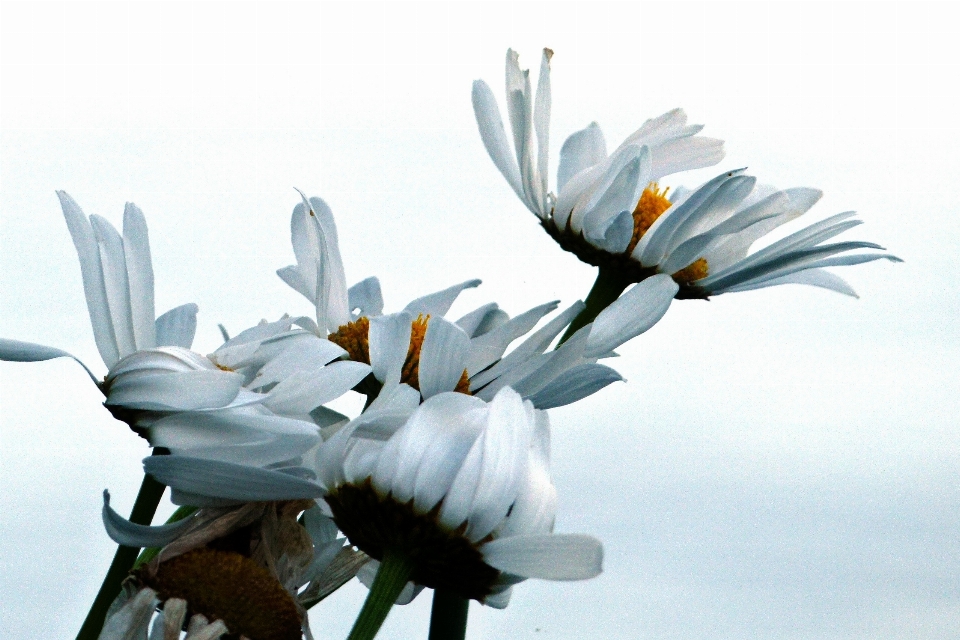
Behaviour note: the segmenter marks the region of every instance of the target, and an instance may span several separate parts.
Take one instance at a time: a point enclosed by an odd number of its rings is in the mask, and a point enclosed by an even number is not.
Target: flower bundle
[[[103,217],[86,215],[67,193],[57,193],[77,253],[96,345],[108,372],[101,378],[81,362],[104,397],[104,407],[154,448],[144,463],[144,482],[130,518],[117,514],[104,491],[103,524],[120,549],[78,638],[212,639],[227,636],[254,640],[311,638],[308,610],[355,577],[370,589],[349,637],[373,639],[394,604],[406,604],[426,588],[434,591],[430,638],[464,638],[469,599],[497,609],[508,606],[514,586],[528,579],[585,580],[602,572],[603,544],[591,535],[554,531],[558,496],[550,475],[550,409],[583,400],[622,377],[603,360],[663,319],[673,301],[791,283],[817,286],[854,296],[853,288],[827,268],[895,258],[873,242],[830,240],[860,223],[851,213],[836,214],[754,250],[771,231],[809,211],[822,194],[814,188],[770,188],[736,168],[692,188],[666,184],[684,171],[717,165],[723,158],[723,141],[702,137],[680,109],[649,120],[610,154],[596,123],[570,135],[561,146],[555,192],[549,182],[550,50],[544,50],[535,93],[513,50],[506,56],[506,129],[495,95],[481,79],[473,85],[473,104],[482,143],[508,184],[559,246],[599,270],[596,283],[582,303],[545,302],[513,317],[491,302],[456,318],[447,316],[460,294],[481,284],[473,279],[412,300],[400,310],[385,311],[380,282],[371,277],[349,286],[332,209],[320,198],[302,196],[290,217],[294,265],[278,269],[277,275],[315,307],[313,317],[284,315],[237,333],[207,355],[193,350],[198,308],[188,303],[156,316],[152,259],[145,215],[133,204],[126,205],[121,233]],[[0,360],[32,362],[73,355],[56,348],[3,338]],[[178,509],[167,524],[151,524],[165,486]],[[364,409],[346,416],[328,405],[348,394],[363,395]]]

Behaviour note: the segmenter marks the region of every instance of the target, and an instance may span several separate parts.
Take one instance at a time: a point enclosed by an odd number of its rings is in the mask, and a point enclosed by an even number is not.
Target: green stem
[[[596,280],[585,301],[585,308],[575,318],[559,341],[558,347],[570,338],[581,328],[594,320],[605,309],[618,299],[619,295],[633,282],[618,270],[601,266]]]
[[[380,629],[394,603],[409,579],[413,569],[413,565],[406,557],[389,552],[385,553],[369,593],[347,640],[372,640]]]
[[[96,640],[100,635],[108,609],[121,590],[121,583],[126,577],[137,558],[139,548],[119,546],[92,606],[77,636],[77,640]],[[150,525],[165,488],[165,485],[159,483],[149,475],[145,475],[136,499],[130,518],[131,523]],[[159,453],[155,449],[154,456]]]
[[[469,606],[469,600],[444,590],[435,590],[433,599],[428,640],[464,640],[466,632],[467,621]]]

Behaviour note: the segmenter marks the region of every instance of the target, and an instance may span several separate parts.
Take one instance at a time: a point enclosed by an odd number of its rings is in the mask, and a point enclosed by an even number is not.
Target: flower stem
[[[619,270],[601,266],[596,280],[585,301],[585,308],[574,319],[558,343],[558,347],[570,338],[581,328],[591,322],[606,308],[616,301],[622,292],[631,284],[632,280],[627,277]]]
[[[469,604],[469,600],[447,591],[441,590],[435,590],[433,599],[428,640],[464,640],[466,631]]]
[[[96,640],[100,635],[108,609],[119,593],[123,582],[137,558],[140,548],[119,546],[92,606],[77,636],[77,640]],[[150,525],[166,486],[158,482],[149,475],[145,475],[139,491],[129,521],[138,524]]]
[[[388,551],[383,558],[366,600],[350,633],[347,640],[372,640],[380,629],[394,603],[409,579],[413,569],[413,565],[408,558]]]

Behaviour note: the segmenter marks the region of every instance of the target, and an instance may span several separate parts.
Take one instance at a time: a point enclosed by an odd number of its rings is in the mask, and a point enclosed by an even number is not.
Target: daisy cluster
[[[506,58],[506,103],[511,135],[505,129],[494,94],[483,80],[473,84],[473,104],[483,145],[511,188],[560,247],[599,269],[597,284],[583,303],[544,302],[512,317],[493,301],[458,317],[448,315],[461,293],[480,285],[480,279],[457,283],[388,312],[377,277],[348,285],[333,212],[321,198],[303,196],[291,215],[294,264],[276,271],[281,280],[309,300],[313,316],[276,315],[230,337],[209,354],[193,350],[198,307],[187,303],[157,316],[154,301],[154,273],[145,215],[132,203],[124,210],[122,232],[101,216],[85,214],[69,194],[57,193],[78,257],[93,333],[106,373],[101,378],[82,362],[111,413],[154,447],[144,462],[145,485],[166,486],[179,509],[168,524],[150,525],[159,494],[145,516],[121,517],[104,491],[103,520],[107,534],[123,548],[145,549],[101,593],[79,637],[165,639],[234,637],[292,639],[311,636],[307,610],[355,577],[371,589],[350,638],[373,638],[392,605],[409,602],[425,588],[435,590],[436,637],[463,637],[468,599],[496,608],[507,607],[514,586],[527,579],[583,580],[601,573],[603,546],[594,536],[554,532],[558,495],[551,479],[549,409],[583,400],[622,377],[603,361],[663,318],[675,298],[697,298],[788,283],[810,284],[855,296],[851,286],[826,268],[894,258],[871,242],[829,240],[859,223],[850,212],[829,217],[753,251],[753,243],[812,208],[822,193],[805,187],[777,190],[735,168],[693,188],[661,186],[670,175],[720,163],[724,142],[705,137],[680,109],[649,120],[610,154],[596,123],[570,135],[561,146],[555,193],[548,183],[551,51],[544,50],[536,93],[513,51]],[[0,339],[0,359],[33,362],[72,355],[58,348]],[[328,405],[349,393],[365,396],[359,415],[344,415]]]

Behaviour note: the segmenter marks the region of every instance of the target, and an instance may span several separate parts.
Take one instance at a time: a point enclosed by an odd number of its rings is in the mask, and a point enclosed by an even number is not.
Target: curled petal
[[[104,489],[103,500],[102,518],[107,533],[112,540],[120,545],[132,547],[163,547],[176,539],[192,527],[194,523],[190,517],[174,523],[157,526],[142,525],[133,523],[119,515],[110,505],[110,493]]]

